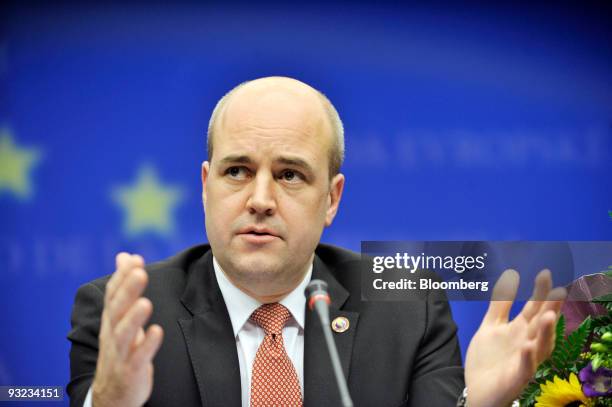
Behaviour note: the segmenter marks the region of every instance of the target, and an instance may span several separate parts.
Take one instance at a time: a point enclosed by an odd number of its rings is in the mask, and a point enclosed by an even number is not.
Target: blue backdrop
[[[306,2],[299,4],[266,3],[202,4],[59,5],[3,4],[0,27],[0,385],[64,385],[68,380],[69,316],[77,286],[114,270],[114,254],[121,249],[141,253],[149,263],[206,240],[201,203],[200,165],[205,156],[205,131],[212,107],[225,92],[242,81],[268,75],[287,75],[304,81],[325,92],[338,108],[346,128],[346,189],[339,215],[322,240],[359,251],[360,240],[612,240],[612,78],[611,13],[600,5],[461,6],[443,3],[420,5]],[[485,311],[485,303],[452,303],[464,352]]]

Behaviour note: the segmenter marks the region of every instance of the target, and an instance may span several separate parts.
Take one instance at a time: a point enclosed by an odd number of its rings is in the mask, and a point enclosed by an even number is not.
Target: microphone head
[[[318,279],[312,279],[305,289],[305,296],[308,298],[312,296],[314,294],[327,294],[327,291],[328,285],[325,281]]]
[[[312,310],[316,301],[322,300],[329,304],[331,303],[330,297],[327,290],[328,286],[326,282],[322,280],[316,279],[311,281],[308,285],[305,290],[305,294],[308,303],[308,307]]]

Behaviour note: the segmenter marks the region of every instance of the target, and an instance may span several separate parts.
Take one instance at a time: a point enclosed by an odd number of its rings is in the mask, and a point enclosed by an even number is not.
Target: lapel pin
[[[334,331],[338,333],[342,333],[348,330],[350,325],[349,321],[347,318],[343,317],[337,317],[332,321],[331,326],[333,330]]]

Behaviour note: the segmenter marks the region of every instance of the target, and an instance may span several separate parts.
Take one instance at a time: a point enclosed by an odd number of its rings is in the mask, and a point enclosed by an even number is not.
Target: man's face
[[[219,119],[215,131],[212,162],[205,162],[202,169],[203,197],[206,216],[206,230],[214,255],[230,279],[247,293],[263,296],[288,293],[298,284],[310,263],[324,227],[331,224],[336,213],[344,182],[342,174],[329,179],[328,161],[331,138],[330,125],[318,96],[302,84],[288,83],[282,86],[253,84],[251,88],[239,90],[228,102]]]

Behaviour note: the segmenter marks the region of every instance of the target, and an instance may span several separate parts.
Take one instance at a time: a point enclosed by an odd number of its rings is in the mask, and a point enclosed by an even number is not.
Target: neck
[[[256,300],[264,304],[274,303],[279,302],[283,299],[297,287],[297,285],[285,291],[277,293],[269,294],[259,294],[242,286],[237,284],[228,277],[232,283],[237,287],[243,292]]]
[[[307,264],[300,273],[289,280],[282,280],[276,277],[269,281],[254,281],[251,279],[245,280],[236,275],[226,272],[224,268],[218,263],[220,270],[229,281],[233,285],[252,298],[263,304],[279,302],[287,296],[300,285],[311,266],[314,259],[314,253]]]

